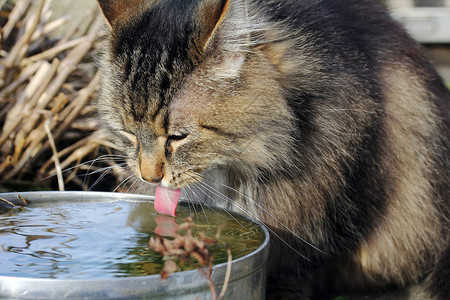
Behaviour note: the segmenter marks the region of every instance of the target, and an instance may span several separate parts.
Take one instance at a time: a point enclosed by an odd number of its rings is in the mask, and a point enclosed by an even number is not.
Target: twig
[[[0,201],[6,202],[8,204],[14,207],[15,207],[17,206],[13,203],[1,197],[0,196]]]
[[[58,158],[56,146],[50,129],[50,123],[51,119],[49,118],[48,118],[44,126],[46,131],[51,148],[53,152],[53,154],[52,158],[54,161],[55,167],[57,171],[58,186],[60,191],[64,191],[65,190],[64,185],[64,181],[62,173],[62,169]]]
[[[0,174],[7,168],[11,166],[13,161],[13,159],[11,155],[7,155],[5,159],[0,165]]]
[[[59,68],[58,73],[55,78],[42,95],[39,99],[36,108],[40,109],[44,109],[52,99],[58,92],[71,73],[75,70],[77,65],[83,58],[87,53],[92,46],[94,39],[89,39],[77,45],[78,46],[71,50],[67,57],[62,60]],[[36,123],[39,119],[39,115],[35,114],[28,119],[27,126],[22,129],[25,135],[33,128],[34,128]]]
[[[74,152],[75,150],[80,148],[84,145],[88,144],[92,139],[92,138],[93,137],[89,136],[85,138],[84,138],[73,144],[58,152],[58,157],[60,158]],[[50,170],[52,171],[48,172],[47,171],[51,164],[52,166],[52,161],[51,159],[49,160],[43,164],[39,172],[40,174],[49,173],[50,175],[54,174],[55,170]],[[77,161],[81,158],[79,156],[78,158],[73,161]],[[83,155],[81,159],[84,157]],[[63,169],[65,168],[63,165]],[[95,135],[96,133],[92,134]]]
[[[45,35],[47,35],[56,29],[60,27],[70,19],[69,17],[63,16],[47,24],[38,30],[36,30],[33,34],[31,38],[32,42],[37,40],[41,37]]]
[[[208,271],[207,272],[204,270],[199,269],[199,271],[202,275],[204,277],[208,280],[209,288],[210,288],[211,298],[213,300],[217,300],[215,287],[211,277],[212,275],[212,267],[208,267]]]
[[[14,200],[10,201],[4,198],[0,197],[0,201],[2,201],[14,207],[21,206],[27,206],[28,204],[28,202],[19,194],[17,194],[17,196],[21,202],[20,203]],[[15,202],[17,203],[14,203]]]
[[[37,154],[39,150],[42,146],[42,141],[46,135],[45,131],[44,124],[39,125],[31,134],[32,138],[29,137],[31,143],[26,150],[22,154],[20,159],[15,166],[12,171],[7,174],[4,178],[8,180],[17,175],[22,170],[26,163],[28,163],[33,156]],[[53,128],[57,121],[57,117],[53,116],[49,127]],[[42,113],[49,114],[52,112],[43,110]]]
[[[4,62],[5,68],[10,68],[14,66],[19,64],[20,60],[22,59],[26,52],[27,46],[31,39],[32,34],[35,30],[38,25],[40,18],[42,10],[46,1],[47,0],[40,0],[38,4],[35,12],[30,18],[27,23],[24,34],[18,42],[14,46],[10,52],[8,56]]]
[[[14,7],[11,12],[9,16],[8,21],[5,25],[1,31],[2,31],[2,40],[7,40],[11,32],[14,28],[20,19],[25,13],[29,8],[30,2],[29,0],[24,0],[22,1],[18,1],[18,2]]]
[[[17,197],[21,200],[22,200],[22,202],[24,206],[28,205],[28,203],[25,199],[24,197],[17,193]]]
[[[69,157],[64,160],[61,164],[64,170],[66,168],[73,163],[85,157],[89,154],[93,152],[96,148],[100,146],[100,145],[94,142],[89,141],[88,143],[72,152]]]
[[[231,273],[231,265],[232,257],[230,248],[226,246],[228,257],[228,261],[223,288],[218,298],[216,292],[212,276],[215,252],[211,253],[209,247],[218,243],[220,236],[221,228],[218,229],[214,239],[201,232],[197,233],[199,238],[192,235],[191,228],[194,224],[191,217],[188,217],[184,223],[179,225],[176,233],[173,234],[173,241],[161,236],[151,237],[149,243],[149,247],[163,256],[165,262],[163,270],[160,277],[164,279],[171,273],[176,272],[179,268],[176,262],[179,264],[189,263],[194,264],[190,257],[197,261],[198,269],[201,275],[208,280],[212,300],[221,300],[225,294],[227,289]],[[186,229],[186,233],[182,236],[179,231]]]
[[[221,300],[225,294],[226,290],[227,290],[230,277],[231,273],[232,261],[232,257],[231,250],[228,246],[227,249],[227,253],[228,257],[226,273],[223,287],[222,288],[221,292],[218,298],[218,300]]]
[[[25,66],[33,62],[40,60],[45,60],[51,58],[55,56],[59,53],[69,49],[73,48],[82,43],[86,41],[88,39],[85,37],[81,37],[76,39],[75,39],[59,45],[40,53],[30,57],[23,59],[20,64],[21,66]]]
[[[7,96],[9,94],[13,93],[18,87],[32,76],[37,70],[40,66],[40,65],[41,64],[37,63],[36,64],[32,64],[25,67],[15,81],[14,81],[6,87],[0,92],[0,99]]]
[[[99,51],[99,37],[102,33],[102,25],[95,20],[98,10],[92,10],[77,22],[72,22],[73,28],[61,38],[55,35],[49,36],[67,17],[60,17],[53,21],[49,21],[52,14],[49,6],[50,0],[21,0],[12,2],[13,9],[1,15],[2,20],[9,19],[1,29],[0,46],[0,150],[4,160],[0,161],[0,180],[20,179],[31,180],[44,177],[49,170],[57,175],[59,188],[61,191],[65,184],[62,170],[74,164],[81,165],[66,179],[86,188],[81,181],[74,177],[77,171],[83,168],[82,162],[89,156],[94,157],[99,151],[104,152],[107,147],[117,147],[106,140],[102,134],[93,134],[87,138],[83,137],[99,129],[97,124],[89,119],[93,108],[88,104],[96,95],[100,78],[90,57]],[[118,169],[112,168],[116,179],[120,177]],[[79,141],[66,148],[74,139]],[[111,165],[112,163],[102,161],[102,164]],[[58,152],[57,148],[65,148]]]
[[[66,110],[71,112],[68,114],[61,113],[64,120],[63,124],[59,127],[55,134],[55,140],[61,137],[63,132],[65,132],[69,127],[76,119],[80,114],[87,104],[95,90],[96,90],[99,84],[100,80],[100,74],[98,71],[87,87],[80,91],[78,97],[73,100],[72,104],[74,107],[74,109]]]
[[[59,64],[59,60],[55,59],[51,65],[46,62],[42,62],[41,66],[23,93],[19,98],[7,116],[0,139],[0,146],[5,142],[13,131],[18,129],[18,125],[20,124],[27,113],[31,113],[32,109],[36,106],[37,101],[39,97],[45,90],[48,84],[55,73]],[[34,125],[31,125],[29,120],[27,118],[27,122],[21,126],[21,128],[17,135],[17,139],[24,138]],[[30,124],[26,127],[26,123]]]

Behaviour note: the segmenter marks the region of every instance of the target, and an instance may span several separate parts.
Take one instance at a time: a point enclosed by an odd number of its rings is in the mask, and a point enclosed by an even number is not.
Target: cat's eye
[[[189,135],[186,133],[179,133],[181,134],[170,135],[167,137],[166,146],[165,153],[166,151],[166,156],[169,156],[174,150],[173,146],[173,142],[178,141],[180,141],[186,138]]]
[[[126,137],[130,142],[134,144],[138,144],[138,140],[136,136],[136,135],[126,131],[122,130],[120,132],[122,136]]]
[[[179,133],[181,134],[177,134],[168,136],[167,140],[170,141],[177,141],[185,139],[188,135],[187,133]]]

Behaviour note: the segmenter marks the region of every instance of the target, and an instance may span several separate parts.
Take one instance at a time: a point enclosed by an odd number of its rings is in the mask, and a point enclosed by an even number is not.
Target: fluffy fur
[[[271,258],[268,297],[278,297],[280,290],[286,290],[306,299],[316,297],[335,288],[413,287],[411,297],[419,293],[442,300],[448,295],[449,286],[442,280],[448,272],[449,250],[449,145],[449,92],[418,46],[375,0],[135,0],[125,6],[122,0],[98,0],[110,27],[110,40],[102,60],[103,86],[98,109],[111,136],[127,152],[129,165],[140,178],[174,188],[198,189],[193,193],[196,198],[201,189],[212,202],[221,202],[257,217],[271,228],[274,235]],[[225,184],[215,178],[217,191],[204,175],[218,169]]]

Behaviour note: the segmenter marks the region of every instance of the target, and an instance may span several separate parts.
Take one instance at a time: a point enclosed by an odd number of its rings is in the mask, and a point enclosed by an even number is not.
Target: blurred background
[[[415,39],[424,44],[430,59],[446,82],[450,84],[450,0],[384,0],[383,2],[389,7],[394,18],[401,22],[407,30]]]
[[[0,124],[2,128],[0,136],[0,191],[49,190],[120,190],[123,186],[123,170],[118,163],[111,158],[114,146],[109,144],[98,129],[95,114],[94,101],[97,97],[99,78],[96,63],[102,43],[103,28],[98,19],[97,4],[95,0],[0,0],[0,19],[1,35],[0,62]]]
[[[127,191],[134,186],[128,179],[128,173],[122,166],[123,161],[113,158],[114,147],[105,140],[96,121],[94,104],[98,91],[99,76],[95,62],[101,49],[103,28],[98,21],[97,4],[95,0],[0,0],[0,25],[1,29],[0,62],[0,191],[49,190],[110,190]],[[403,24],[410,34],[423,44],[430,59],[450,87],[450,0],[381,0],[390,8],[393,16]]]

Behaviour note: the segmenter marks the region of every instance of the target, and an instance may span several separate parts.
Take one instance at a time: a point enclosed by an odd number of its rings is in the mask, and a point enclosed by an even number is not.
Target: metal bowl
[[[207,279],[197,270],[192,270],[174,273],[164,280],[158,275],[99,279],[41,279],[22,277],[0,276],[0,298],[5,299],[190,299],[211,299],[210,285]],[[258,249],[250,254],[232,261],[231,268],[231,275],[224,299],[264,299],[266,282],[266,264],[269,248],[269,235],[267,229],[262,225],[252,220],[261,228],[265,236],[264,241]],[[99,201],[106,202],[124,201],[143,202],[153,201],[153,197],[149,196],[115,193],[91,192],[25,192],[19,194],[29,201],[31,207],[38,202],[52,201],[52,204],[64,206],[65,203],[76,200],[94,204]],[[227,262],[213,266],[212,280],[216,289],[220,290],[225,280]],[[0,197],[14,203],[21,202],[17,193],[3,193]]]

